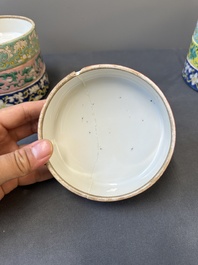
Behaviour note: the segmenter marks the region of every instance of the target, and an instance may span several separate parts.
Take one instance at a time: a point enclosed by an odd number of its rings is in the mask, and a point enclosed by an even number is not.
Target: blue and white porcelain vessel
[[[198,21],[192,37],[192,41],[190,45],[186,60],[185,59],[184,68],[182,74],[184,80],[190,87],[196,91],[198,91]]]
[[[191,65],[191,64],[188,60],[187,58],[184,65],[184,68],[182,72],[182,75],[184,80],[187,84],[188,85],[193,89],[196,91],[198,91],[198,69],[197,69]]]

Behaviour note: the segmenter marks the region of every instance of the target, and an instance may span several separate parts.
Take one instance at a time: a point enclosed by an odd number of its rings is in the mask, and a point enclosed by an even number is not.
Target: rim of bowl
[[[0,43],[0,47],[3,46],[4,46],[9,43],[15,41],[16,41],[24,37],[25,36],[26,36],[35,29],[35,24],[33,20],[29,18],[24,16],[14,15],[0,15],[0,20],[3,19],[15,19],[24,20],[30,22],[31,26],[31,27],[28,31],[23,34],[19,36],[14,38],[11,40],[6,41],[1,44]]]

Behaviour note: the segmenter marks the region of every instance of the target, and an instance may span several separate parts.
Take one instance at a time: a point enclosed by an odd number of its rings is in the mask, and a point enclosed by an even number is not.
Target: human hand
[[[41,110],[45,101],[43,100],[24,103],[6,108],[0,110],[0,200],[8,193],[18,186],[31,184],[48,179],[52,177],[45,164],[49,160],[53,150],[51,142],[47,140],[39,140],[24,146],[19,146],[16,142],[26,137],[37,132],[38,118]]]

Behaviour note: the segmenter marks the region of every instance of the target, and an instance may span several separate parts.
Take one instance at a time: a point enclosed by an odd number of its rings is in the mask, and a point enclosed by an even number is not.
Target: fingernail
[[[32,151],[32,153],[37,160],[39,160],[49,156],[50,157],[52,153],[52,145],[50,141],[46,140],[40,140],[36,142],[33,145],[31,149]]]

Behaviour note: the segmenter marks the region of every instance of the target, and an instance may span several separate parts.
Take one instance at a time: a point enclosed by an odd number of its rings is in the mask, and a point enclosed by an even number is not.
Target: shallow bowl
[[[93,200],[106,202],[126,199],[134,196],[146,190],[154,184],[165,171],[173,155],[176,135],[174,118],[168,102],[161,90],[148,78],[142,74],[132,69],[123,66],[106,64],[85,67],[80,71],[71,73],[58,83],[49,95],[40,116],[38,130],[39,139],[48,139],[52,142],[54,151],[47,166],[56,179],[67,189],[80,196]]]

